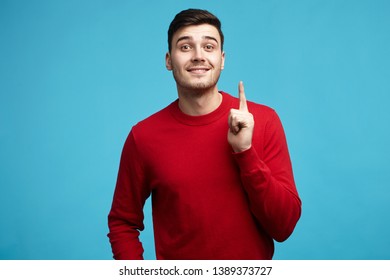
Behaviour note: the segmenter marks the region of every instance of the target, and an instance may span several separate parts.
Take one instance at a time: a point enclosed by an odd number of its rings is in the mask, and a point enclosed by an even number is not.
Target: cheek
[[[214,66],[214,68],[222,69],[223,67],[224,62],[223,57],[219,56],[211,56],[213,57],[209,57],[209,59],[208,59],[210,63]]]
[[[223,68],[223,63],[221,59],[219,59],[212,62],[214,68],[218,70],[224,69]]]
[[[185,54],[178,55],[174,54],[171,56],[171,60],[172,64],[173,65],[177,67],[181,67],[185,65],[189,60],[190,62],[190,56]]]

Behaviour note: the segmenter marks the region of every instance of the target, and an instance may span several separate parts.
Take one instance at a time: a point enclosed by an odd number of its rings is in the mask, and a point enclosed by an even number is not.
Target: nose
[[[194,62],[204,62],[205,60],[203,52],[203,49],[199,46],[198,46],[194,48],[192,60]]]

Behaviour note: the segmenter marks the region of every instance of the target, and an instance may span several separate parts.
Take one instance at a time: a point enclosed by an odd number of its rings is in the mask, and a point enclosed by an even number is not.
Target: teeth
[[[190,70],[191,72],[202,73],[208,71],[205,69],[194,69]]]

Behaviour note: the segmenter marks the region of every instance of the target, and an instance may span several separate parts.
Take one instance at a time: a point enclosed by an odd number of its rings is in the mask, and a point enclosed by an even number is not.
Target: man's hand
[[[254,119],[252,114],[248,110],[247,103],[245,95],[243,83],[241,81],[239,84],[239,101],[240,99],[239,109],[231,109],[230,112],[228,121],[229,125],[228,137],[228,141],[231,146],[236,153],[244,151],[250,148],[252,144],[252,138],[254,126]]]

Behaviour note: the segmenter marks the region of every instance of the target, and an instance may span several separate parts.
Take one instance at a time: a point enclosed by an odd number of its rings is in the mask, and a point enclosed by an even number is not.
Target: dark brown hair
[[[206,10],[196,9],[188,9],[182,11],[177,14],[171,23],[168,30],[168,46],[169,52],[171,52],[173,35],[182,27],[194,25],[209,24],[217,28],[218,31],[221,38],[221,49],[223,49],[224,37],[221,28],[221,23],[219,19],[214,15]]]

